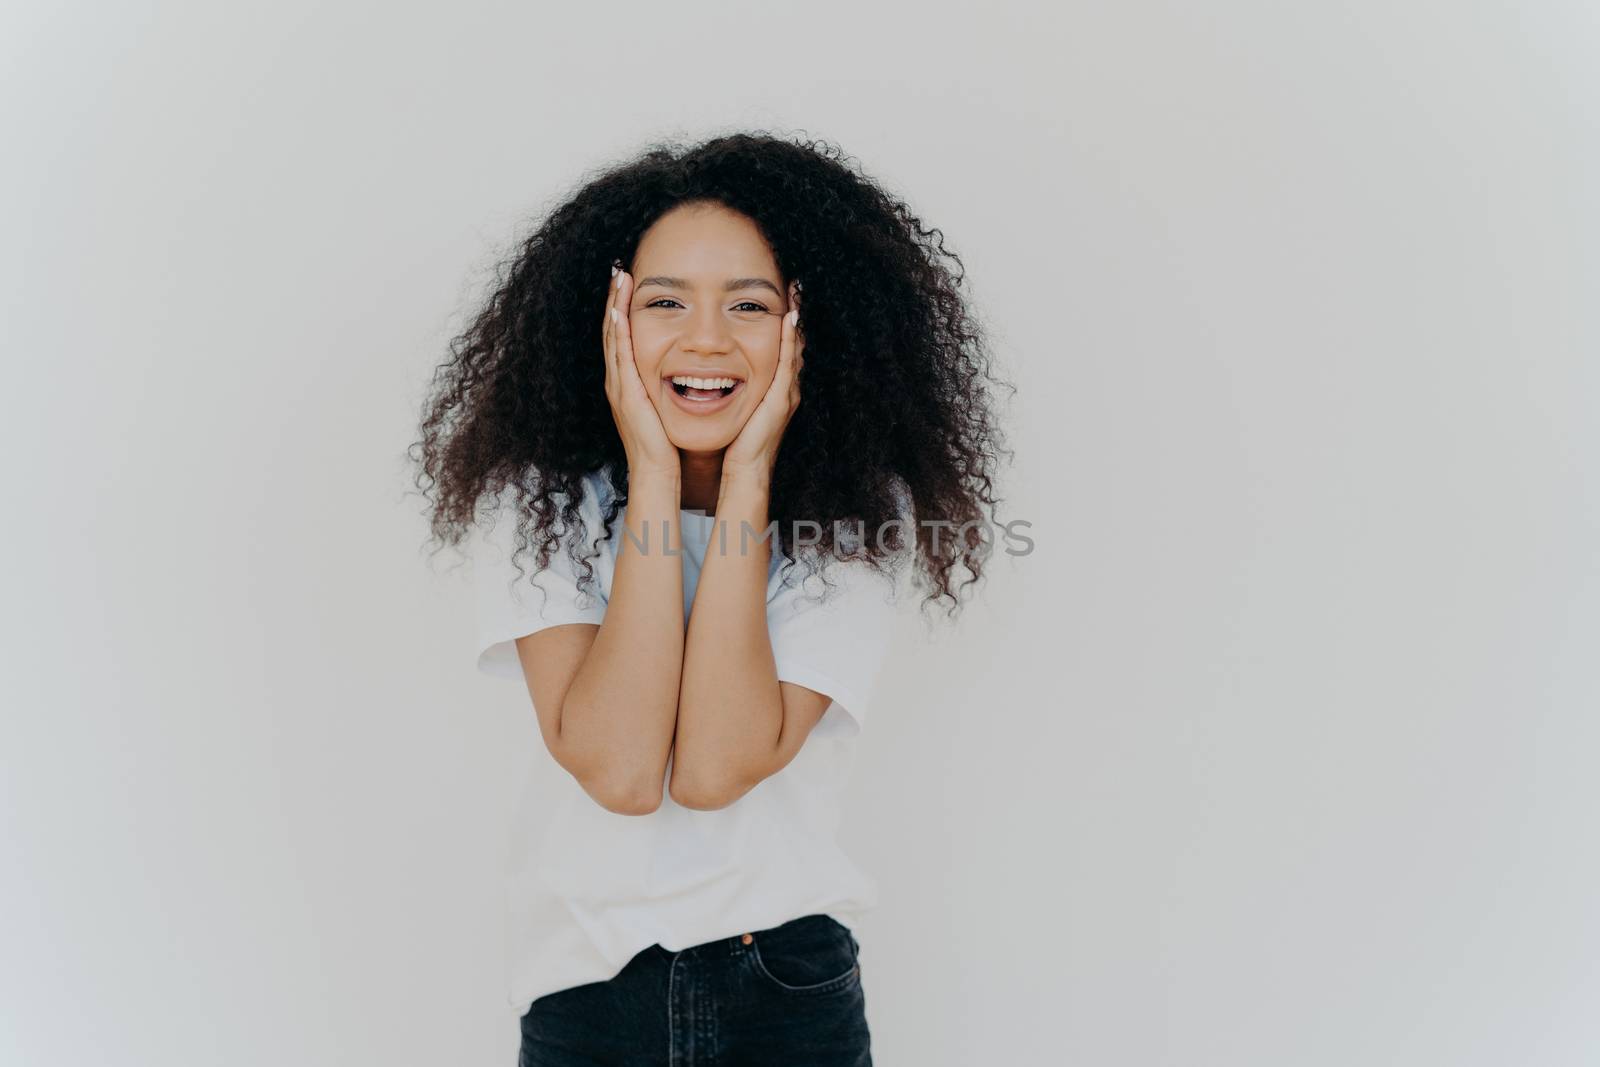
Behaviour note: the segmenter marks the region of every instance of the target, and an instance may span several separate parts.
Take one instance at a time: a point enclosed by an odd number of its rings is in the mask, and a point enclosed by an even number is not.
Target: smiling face
[[[788,286],[779,274],[772,252],[752,220],[717,203],[680,205],[659,218],[643,235],[629,271],[635,281],[628,315],[636,366],[671,442],[686,453],[715,453],[727,448],[760,403],[778,368],[783,316],[789,309]],[[712,391],[673,384],[684,376],[699,379]],[[733,388],[717,388],[714,379],[734,379]]]

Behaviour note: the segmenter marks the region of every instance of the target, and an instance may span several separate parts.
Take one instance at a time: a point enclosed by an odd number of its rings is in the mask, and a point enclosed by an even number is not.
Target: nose
[[[711,354],[728,352],[730,346],[730,333],[720,307],[714,303],[709,303],[694,311],[689,318],[684,330],[680,347],[686,351]]]

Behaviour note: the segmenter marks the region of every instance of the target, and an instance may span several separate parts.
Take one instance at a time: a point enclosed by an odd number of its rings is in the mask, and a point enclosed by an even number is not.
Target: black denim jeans
[[[857,942],[847,926],[824,914],[811,914],[775,926],[670,952],[657,943],[641,951],[611,980],[583,984],[537,998],[522,1019],[518,1067],[690,1067],[713,1064],[724,1067],[870,1067],[871,1060]]]

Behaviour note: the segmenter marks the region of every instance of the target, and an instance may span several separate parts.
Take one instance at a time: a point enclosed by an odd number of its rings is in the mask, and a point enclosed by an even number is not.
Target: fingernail
[[[620,316],[615,306],[608,309],[614,325],[620,323]]]
[[[616,286],[619,290],[622,287],[623,273],[619,270],[616,274]]]

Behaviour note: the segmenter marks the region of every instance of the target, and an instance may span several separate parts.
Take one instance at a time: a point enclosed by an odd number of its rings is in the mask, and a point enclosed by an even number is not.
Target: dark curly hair
[[[984,334],[959,290],[964,278],[961,259],[902,202],[859,170],[832,144],[737,132],[686,148],[662,142],[578,185],[498,269],[497,288],[467,328],[450,342],[451,358],[437,368],[422,415],[421,438],[407,450],[431,509],[431,544],[458,544],[484,500],[513,486],[520,514],[516,555],[533,546],[541,570],[558,542],[557,517],[575,551],[584,532],[579,510],[584,476],[602,473],[614,492],[604,515],[606,537],[627,500],[627,459],[606,398],[600,331],[614,260],[629,265],[645,231],[668,210],[690,202],[716,202],[750,218],[767,241],[784,280],[799,280],[805,351],[802,401],[783,434],[770,488],[769,518],[778,521],[773,546],[792,565],[796,557],[786,532],[798,521],[820,524],[815,563],[833,555],[895,567],[908,554],[903,532],[914,529],[918,576],[931,601],[949,598],[951,615],[960,607],[959,589],[978,581],[992,547],[982,506],[994,507],[994,465],[1003,448],[986,387],[994,378]],[[849,531],[871,531],[863,541],[836,538],[835,522]],[[960,565],[971,577],[952,591],[952,572]],[[592,567],[574,551],[574,559],[592,580]]]

